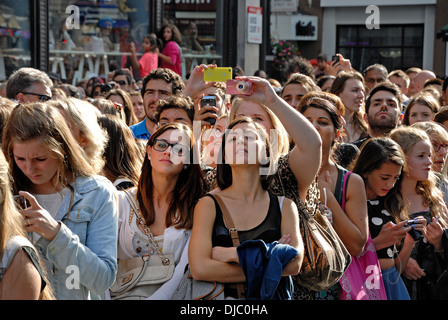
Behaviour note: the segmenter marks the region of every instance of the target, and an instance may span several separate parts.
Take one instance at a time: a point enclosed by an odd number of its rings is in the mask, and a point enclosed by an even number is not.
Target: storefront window
[[[49,0],[49,26],[50,71],[59,73],[68,83],[74,84],[94,76],[100,76],[105,78],[110,71],[122,67],[129,67],[129,42],[135,42],[137,53],[141,54],[141,44],[144,36],[149,33],[149,22],[151,17],[149,7],[149,0],[130,0],[126,1],[114,0],[80,1],[56,0]]]
[[[184,59],[183,71],[186,78],[196,65],[203,63],[213,63],[220,64],[222,57],[222,29],[216,26],[222,26],[222,17],[219,13],[223,11],[222,9],[224,4],[222,0],[164,0],[164,12],[163,21],[164,25],[169,24],[174,24],[178,29],[181,34],[182,41],[181,46]]]
[[[0,80],[5,80],[10,76],[12,72],[21,67],[30,66],[31,61],[30,52],[30,23],[29,0],[0,0]]]
[[[117,68],[131,67],[130,60],[129,42],[134,42],[139,58],[143,53],[142,43],[145,36],[149,33],[154,33],[157,37],[162,52],[163,46],[161,42],[163,35],[162,30],[151,30],[152,19],[161,21],[160,26],[170,22],[177,27],[181,36],[179,43],[182,64],[180,73],[186,79],[194,66],[201,63],[219,63],[222,58],[221,50],[222,36],[216,28],[220,21],[219,9],[223,6],[223,0],[168,0],[160,1],[161,11],[158,17],[155,11],[150,9],[154,2],[149,0],[130,0],[126,1],[116,0],[80,1],[57,0],[49,0],[49,27],[50,71],[59,73],[62,79],[75,85],[79,82],[94,76],[106,77],[109,72]],[[134,70],[134,77],[138,80],[138,71]]]
[[[345,57],[351,60],[352,66],[359,70],[363,70],[368,66],[375,63],[381,63],[389,70],[401,69],[405,70],[410,67],[422,67],[423,55],[423,25],[418,25],[388,26],[382,25],[380,29],[376,30],[369,30],[362,26],[338,26],[338,35],[337,52],[339,52]]]

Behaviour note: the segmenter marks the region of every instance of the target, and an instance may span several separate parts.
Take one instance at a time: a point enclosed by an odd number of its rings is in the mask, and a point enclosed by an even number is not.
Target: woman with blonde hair
[[[437,285],[437,280],[446,267],[443,261],[447,261],[448,239],[446,229],[448,225],[447,208],[443,199],[443,194],[437,186],[437,179],[432,168],[431,154],[433,149],[430,138],[424,130],[411,126],[403,126],[392,131],[390,137],[400,145],[406,156],[407,165],[398,183],[397,197],[393,198],[395,202],[392,209],[397,211],[405,219],[414,219],[414,222],[424,226],[419,229],[420,233],[414,233],[415,247],[404,269],[404,280],[409,292],[410,297],[414,300],[427,299],[437,299],[446,294],[444,289]]]
[[[99,298],[114,282],[116,270],[117,231],[117,206],[115,196],[116,190],[108,180],[96,175],[96,171],[75,139],[61,113],[54,107],[41,103],[17,105],[12,112],[4,130],[2,148],[8,162],[13,182],[13,193],[23,195],[29,202],[30,206],[22,210],[25,221],[25,231],[29,233],[31,240],[39,251],[56,298],[60,300],[69,299],[73,300]]]
[[[98,110],[90,103],[76,98],[66,98],[68,99],[47,102],[48,105],[56,107],[63,116],[67,123],[75,139],[85,152],[86,157],[98,174],[104,166],[103,153],[108,139],[107,132],[99,126],[97,119],[100,114]]]
[[[51,288],[42,269],[36,249],[28,239],[23,227],[25,222],[18,209],[17,205],[13,199],[10,182],[9,167],[2,151],[0,149],[0,300],[22,300],[35,299],[43,300],[54,299]]]

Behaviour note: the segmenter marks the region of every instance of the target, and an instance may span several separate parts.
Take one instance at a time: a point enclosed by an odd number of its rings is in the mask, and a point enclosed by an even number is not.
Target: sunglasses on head
[[[35,93],[27,92],[22,92],[22,94],[27,95],[31,95],[38,96],[40,101],[44,102],[48,101],[52,99],[52,97],[48,96],[49,95]]]

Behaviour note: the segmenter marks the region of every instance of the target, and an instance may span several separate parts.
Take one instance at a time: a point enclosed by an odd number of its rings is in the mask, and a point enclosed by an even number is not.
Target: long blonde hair
[[[266,113],[268,114],[270,122],[276,133],[276,138],[271,132],[267,132],[270,137],[271,151],[271,157],[276,163],[280,157],[285,155],[289,152],[290,146],[290,142],[289,135],[281,122],[275,114],[265,105],[259,104]],[[229,123],[235,120],[237,111],[241,104],[245,102],[245,100],[241,98],[235,98],[232,103],[231,110],[229,116]]]
[[[67,115],[73,124],[75,126],[80,130],[80,134],[88,141],[83,148],[87,158],[95,169],[99,174],[104,166],[103,154],[108,140],[107,132],[99,126],[97,119],[100,113],[93,105],[86,101],[74,98],[69,98],[60,100],[47,102],[47,104],[64,111]]]
[[[434,172],[431,169],[428,180],[422,181],[418,181],[416,187],[416,192],[423,197],[423,204],[430,207],[432,216],[435,217],[440,216],[440,223],[445,229],[448,225],[448,219],[447,208],[443,198],[443,194],[437,186],[437,178]],[[423,141],[427,141],[431,144],[428,134],[422,129],[412,126],[402,126],[392,131],[389,137],[399,144],[407,157],[416,143]],[[403,215],[405,220],[409,217],[406,204],[400,190],[402,188],[397,188],[397,194],[398,206]],[[396,184],[401,187],[402,178],[406,172],[405,172]]]
[[[14,201],[11,186],[11,177],[9,173],[9,166],[2,151],[0,149],[0,261],[1,261],[7,245],[8,241],[15,236],[27,237],[26,233],[23,227],[24,223],[23,217],[18,210]],[[44,274],[46,285],[43,291],[41,292],[39,300],[50,300],[54,299],[51,287]],[[43,269],[42,267],[42,272],[46,272]]]

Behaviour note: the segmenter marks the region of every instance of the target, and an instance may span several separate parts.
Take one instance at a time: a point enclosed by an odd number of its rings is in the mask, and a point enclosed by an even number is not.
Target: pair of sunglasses
[[[44,94],[40,94],[28,92],[21,92],[25,95],[31,95],[38,96],[40,101],[45,102],[46,102],[52,99],[53,98],[49,96]]]

